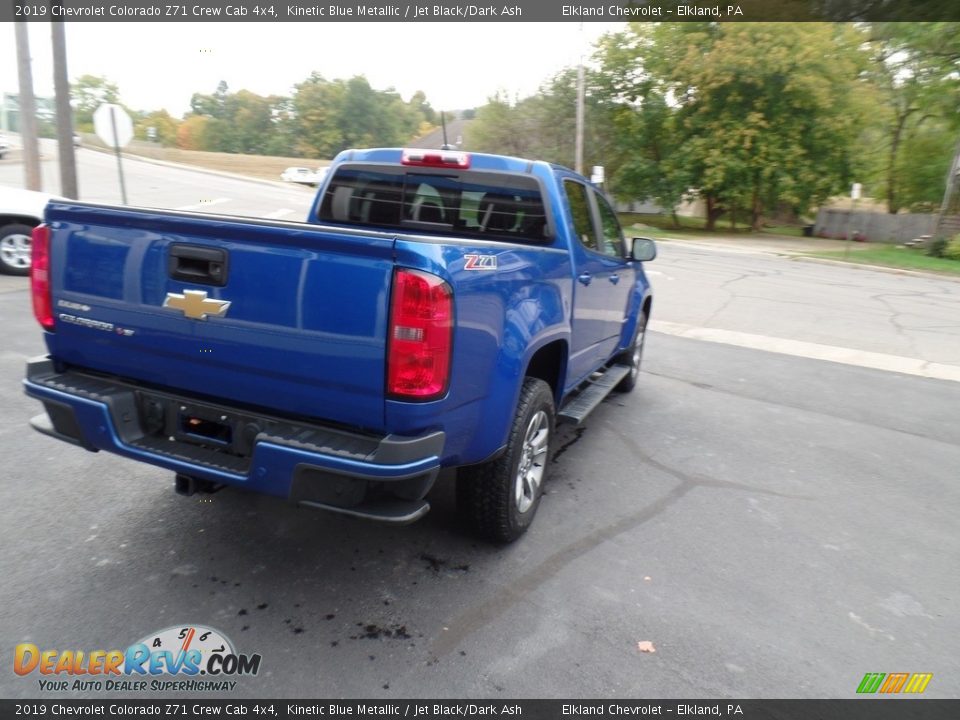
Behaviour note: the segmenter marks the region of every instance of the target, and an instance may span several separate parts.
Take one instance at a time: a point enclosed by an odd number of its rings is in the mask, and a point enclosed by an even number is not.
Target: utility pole
[[[584,69],[581,57],[581,62],[578,69],[576,120],[575,171],[582,175],[584,171],[583,162],[584,144]]]
[[[584,141],[584,98],[585,92],[584,87],[585,81],[584,76],[583,53],[583,24],[581,21],[580,26],[580,53],[577,78],[576,134],[575,147],[575,171],[582,175],[584,170],[583,163]]]
[[[58,153],[60,173],[61,194],[68,198],[78,199],[78,191],[75,152],[73,141],[73,122],[67,66],[64,23],[60,21],[51,21],[51,30],[54,66],[54,79],[56,106]]]
[[[38,140],[36,103],[34,98],[27,23],[23,22],[14,22],[17,53],[19,89],[19,126],[24,164],[26,190],[42,191]]]

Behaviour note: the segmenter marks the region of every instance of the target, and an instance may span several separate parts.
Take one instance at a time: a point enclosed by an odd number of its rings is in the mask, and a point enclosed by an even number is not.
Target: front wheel
[[[458,509],[475,531],[487,539],[498,543],[509,543],[521,536],[530,526],[540,503],[555,421],[555,410],[553,396],[550,386],[542,380],[527,377],[524,382],[508,438],[507,450],[497,460],[478,466],[462,468],[457,481]]]
[[[630,368],[629,374],[622,379],[615,388],[620,392],[630,392],[635,388],[640,373],[647,321],[646,313],[642,311],[637,320],[637,331],[632,346],[617,357],[615,363],[626,365]]]
[[[12,275],[27,275],[30,269],[31,259],[31,240],[32,228],[27,225],[16,223],[0,227],[0,272]]]

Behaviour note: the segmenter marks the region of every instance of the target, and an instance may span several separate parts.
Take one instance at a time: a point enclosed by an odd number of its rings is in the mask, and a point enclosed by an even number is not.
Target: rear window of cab
[[[552,229],[548,221],[540,183],[533,176],[470,170],[423,171],[391,165],[346,164],[338,168],[326,188],[318,213],[320,222],[385,229],[392,229],[491,239],[544,243],[552,239]]]

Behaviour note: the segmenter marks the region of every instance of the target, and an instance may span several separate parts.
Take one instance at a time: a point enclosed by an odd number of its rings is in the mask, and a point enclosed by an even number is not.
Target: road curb
[[[897,268],[825,258],[812,257],[801,255],[792,255],[789,259],[805,262],[837,266],[842,266],[893,274],[960,282],[960,276],[901,268]]]
[[[960,366],[891,354],[787,338],[763,335],[739,331],[689,325],[681,323],[654,320],[647,326],[650,331],[688,339],[710,342],[814,360],[831,362],[839,364],[951,382],[960,382]]]

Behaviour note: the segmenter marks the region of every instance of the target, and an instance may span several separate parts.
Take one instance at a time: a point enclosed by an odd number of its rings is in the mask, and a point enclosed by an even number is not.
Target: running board
[[[558,421],[578,425],[600,404],[630,371],[630,366],[617,364],[607,368],[600,377],[589,381],[588,385],[570,400],[558,413]]]

